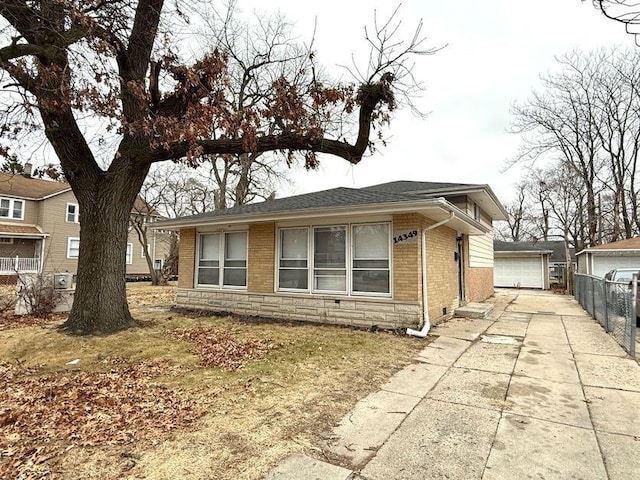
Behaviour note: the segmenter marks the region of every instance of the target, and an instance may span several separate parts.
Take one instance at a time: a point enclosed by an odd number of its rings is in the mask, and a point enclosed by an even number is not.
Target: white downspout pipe
[[[427,276],[427,262],[426,255],[427,251],[426,240],[426,235],[428,231],[434,229],[447,223],[453,219],[455,215],[455,212],[450,212],[450,216],[446,219],[443,220],[423,229],[421,240],[422,273],[422,292],[423,314],[423,327],[419,330],[407,329],[406,334],[422,338],[426,337],[431,327],[428,310],[428,299]]]

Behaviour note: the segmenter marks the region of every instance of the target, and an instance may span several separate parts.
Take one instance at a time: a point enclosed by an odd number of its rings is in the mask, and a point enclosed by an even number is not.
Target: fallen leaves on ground
[[[26,368],[15,363],[0,362],[0,478],[48,478],[50,471],[47,461],[76,446],[117,445],[147,439],[158,440],[174,429],[191,424],[205,413],[205,407],[193,398],[154,382],[154,377],[161,375],[178,375],[182,370],[163,362],[141,362],[134,364],[114,360],[109,372],[66,371],[45,373],[35,368]]]
[[[0,331],[21,328],[31,326],[40,326],[44,327],[56,322],[60,323],[68,318],[68,313],[55,313],[48,316],[22,315],[18,315],[11,313],[0,313]]]
[[[282,346],[269,339],[241,339],[224,330],[208,327],[200,327],[187,329],[177,329],[172,331],[172,336],[178,339],[188,341],[194,344],[194,353],[200,356],[200,365],[207,367],[215,366],[228,371],[235,371],[240,369],[249,362],[263,359],[269,351],[276,349]]]
[[[127,297],[130,305],[139,307],[157,305],[169,305],[174,304],[176,292],[176,287],[166,287],[154,286],[131,284],[127,284]]]

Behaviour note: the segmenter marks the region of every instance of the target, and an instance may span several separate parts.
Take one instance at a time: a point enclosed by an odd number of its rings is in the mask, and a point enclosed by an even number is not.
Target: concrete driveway
[[[431,340],[412,364],[400,371],[380,390],[363,399],[334,429],[334,436],[322,448],[324,458],[316,459],[303,455],[292,455],[268,475],[267,479],[378,480],[474,479],[640,479],[640,368],[571,297],[536,291],[502,290],[494,296],[495,309],[486,320],[453,319],[432,328]]]

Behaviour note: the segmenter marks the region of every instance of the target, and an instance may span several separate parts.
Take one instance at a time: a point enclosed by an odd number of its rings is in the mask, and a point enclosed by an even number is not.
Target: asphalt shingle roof
[[[211,218],[249,214],[272,213],[299,210],[363,205],[401,202],[411,200],[406,194],[400,194],[342,187],[304,194],[256,203],[243,205],[220,210],[216,210],[182,218],[196,219],[201,218]]]
[[[640,237],[634,237],[634,238],[622,240],[617,241],[593,247],[589,247],[588,250],[601,250],[628,249],[632,250],[635,249],[640,250]]]
[[[522,241],[518,242],[494,240],[494,251],[499,252],[538,251],[552,251],[551,260],[553,262],[562,262],[566,261],[565,256],[564,241],[538,241],[534,242],[528,241]],[[570,255],[573,261],[575,261],[575,249],[570,247]]]
[[[0,194],[11,195],[11,196],[34,199],[40,199],[47,196],[65,191],[71,188],[69,183],[44,180],[20,175],[0,172]]]
[[[21,234],[42,234],[42,231],[36,226],[31,225],[13,224],[8,224],[2,223],[0,226],[0,234],[12,234],[16,233]]]
[[[449,183],[398,181],[358,189],[342,187],[272,200],[233,207],[225,209],[202,213],[187,217],[181,217],[181,219],[192,219],[215,218],[240,215],[270,213],[318,209],[336,207],[342,207],[400,202],[404,202],[423,198],[421,194],[430,190],[436,191],[447,188],[458,188],[472,187],[477,185]]]
[[[383,192],[401,194],[399,193],[425,192],[459,188],[465,188],[479,186],[472,184],[450,183],[434,182],[402,181],[395,181],[361,188],[361,190],[369,190]]]

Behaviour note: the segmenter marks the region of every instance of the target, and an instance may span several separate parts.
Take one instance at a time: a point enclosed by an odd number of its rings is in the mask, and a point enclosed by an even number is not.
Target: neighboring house
[[[501,287],[535,288],[548,289],[552,285],[564,285],[567,273],[566,255],[564,241],[529,241],[511,242],[495,240],[494,245],[495,263],[494,286]],[[573,264],[575,267],[575,250],[570,247],[569,252]]]
[[[631,239],[622,240],[584,249],[577,254],[578,272],[603,277],[608,272],[613,269],[622,268],[638,268],[640,271],[640,237],[636,237]]]
[[[33,178],[27,175],[16,175],[0,172],[0,276],[13,275],[20,273],[59,272],[76,273],[80,240],[79,207],[69,184]],[[129,276],[148,275],[149,271],[141,245],[133,228],[130,232],[127,246],[126,269]],[[165,242],[159,240],[163,235],[154,231],[151,236],[150,248],[156,265],[160,268],[167,249]],[[158,215],[149,212],[150,216]]]
[[[241,206],[156,223],[156,228],[180,230],[178,306],[271,317],[387,328],[416,327],[427,314],[432,321],[449,314],[462,303],[486,299],[493,294],[493,260],[492,221],[507,219],[505,210],[487,185],[400,181],[358,189],[339,188]]]

